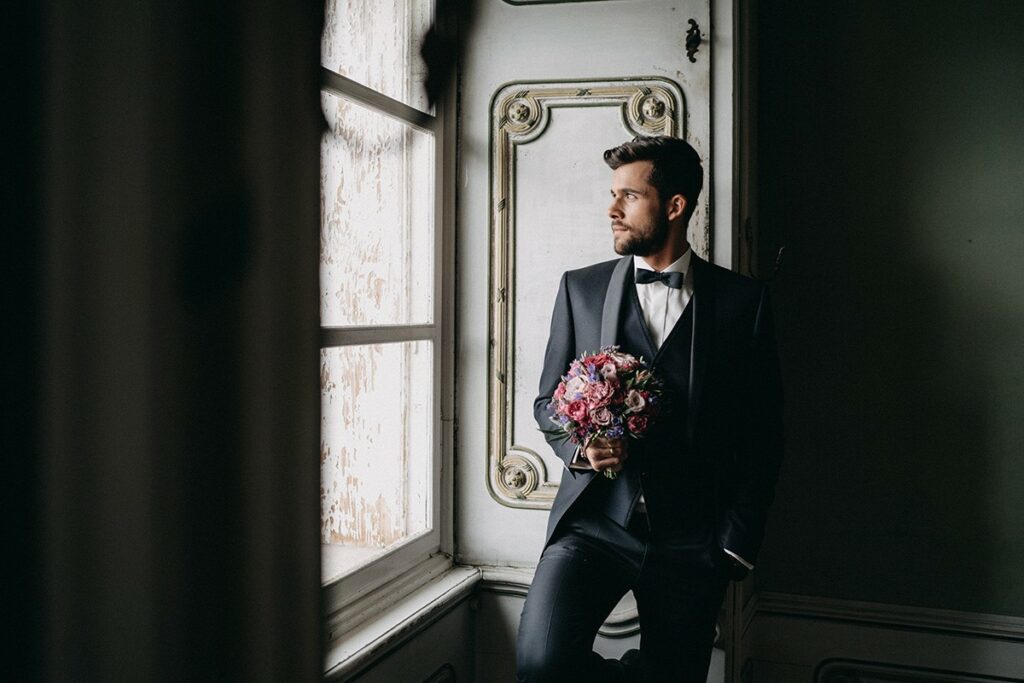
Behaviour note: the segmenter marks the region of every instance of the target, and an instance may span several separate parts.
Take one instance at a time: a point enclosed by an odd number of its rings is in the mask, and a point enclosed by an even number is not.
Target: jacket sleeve
[[[744,392],[746,424],[742,425],[744,431],[733,472],[731,503],[723,513],[719,526],[719,544],[751,563],[755,562],[762,542],[768,509],[773,500],[784,450],[783,427],[783,395],[779,363],[768,291],[766,287],[761,291],[750,347],[750,359]]]
[[[548,341],[539,386],[539,393],[534,403],[534,415],[540,429],[544,431],[546,439],[558,457],[568,466],[576,452],[577,446],[565,436],[557,433],[550,432],[558,426],[551,420],[552,412],[549,406],[553,393],[575,357],[575,332],[573,322],[572,307],[568,291],[567,274],[563,274],[556,299],[552,316]],[[576,471],[568,470],[576,477]]]

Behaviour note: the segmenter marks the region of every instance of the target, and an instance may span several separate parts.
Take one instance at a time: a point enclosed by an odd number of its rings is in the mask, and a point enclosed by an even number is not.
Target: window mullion
[[[322,67],[322,88],[331,93],[354,101],[370,109],[398,120],[420,131],[434,134],[438,126],[438,118],[346,77]]]
[[[329,347],[389,343],[429,340],[439,343],[439,326],[435,324],[425,324],[423,325],[403,325],[344,327],[335,328],[327,327],[321,328],[320,347]]]

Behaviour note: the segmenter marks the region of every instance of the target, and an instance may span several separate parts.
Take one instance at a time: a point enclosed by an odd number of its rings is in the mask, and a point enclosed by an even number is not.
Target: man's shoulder
[[[565,272],[565,279],[575,285],[587,286],[591,286],[598,283],[607,283],[621,257],[571,270]]]
[[[703,266],[711,276],[717,289],[751,294],[758,293],[763,289],[764,283],[758,280],[736,272],[710,262],[702,260]]]

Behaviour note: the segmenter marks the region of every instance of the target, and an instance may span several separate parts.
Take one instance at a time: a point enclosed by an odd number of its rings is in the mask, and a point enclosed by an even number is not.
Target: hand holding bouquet
[[[611,346],[573,361],[553,394],[550,406],[554,414],[551,419],[569,439],[583,450],[596,438],[620,439],[625,437],[642,438],[646,433],[661,410],[663,390],[660,380],[654,376],[643,360],[619,351],[617,346]],[[605,469],[604,476],[614,479],[617,473]]]

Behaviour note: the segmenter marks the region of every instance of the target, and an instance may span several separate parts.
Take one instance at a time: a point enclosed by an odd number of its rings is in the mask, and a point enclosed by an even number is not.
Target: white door
[[[706,39],[687,47],[687,35],[708,32],[708,0],[606,0],[545,3],[480,0],[461,69],[459,201],[459,325],[462,350],[470,353],[460,359],[459,376],[471,380],[459,388],[480,398],[469,403],[460,399],[460,460],[473,459],[487,468],[483,477],[460,470],[461,480],[470,482],[460,507],[471,514],[460,525],[460,544],[470,554],[508,556],[508,545],[493,538],[495,515],[479,516],[474,497],[509,508],[549,509],[562,469],[536,427],[532,412],[554,298],[562,271],[615,257],[606,212],[610,175],[601,152],[637,135],[670,134],[687,139],[705,160],[705,172],[710,178],[710,47]],[[706,189],[690,227],[690,240],[699,254],[708,256],[710,227]],[[545,515],[519,516],[514,528],[538,537],[520,560],[534,559]],[[473,406],[487,406],[487,415],[476,415]]]

